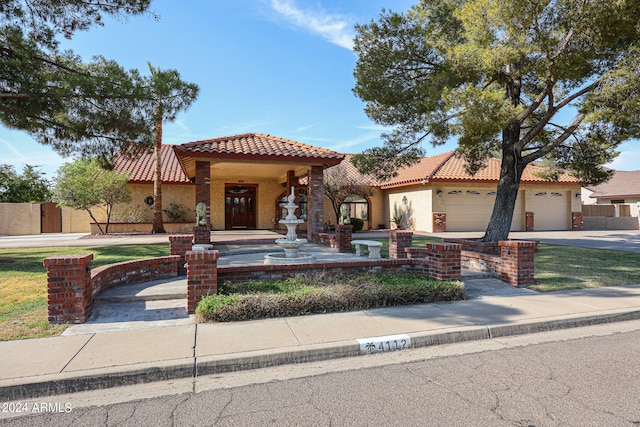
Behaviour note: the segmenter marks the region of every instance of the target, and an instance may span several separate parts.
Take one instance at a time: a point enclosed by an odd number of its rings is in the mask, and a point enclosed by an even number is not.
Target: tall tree
[[[46,180],[44,173],[38,170],[36,166],[26,165],[24,166],[22,174],[18,174],[13,166],[9,165],[0,165],[0,202],[17,203],[47,202],[51,197],[50,183]]]
[[[154,149],[154,198],[153,233],[165,233],[162,215],[162,161],[161,157],[162,139],[162,130],[163,122],[175,120],[177,114],[188,109],[198,96],[199,88],[196,84],[183,82],[177,70],[162,70],[149,64],[151,74],[147,81],[146,87],[149,92],[147,105],[150,111],[146,111],[152,118]]]
[[[114,206],[119,203],[125,203],[131,201],[131,191],[127,184],[129,174],[111,170],[104,170],[98,160],[94,159],[90,160],[81,159],[65,164],[59,168],[55,181],[53,200],[60,206],[87,211],[102,234],[108,234],[111,217]],[[104,211],[106,222],[104,230],[95,215],[94,209],[100,209]]]
[[[354,158],[354,163],[363,173],[375,173],[379,179],[387,179],[423,154],[422,140],[438,146],[455,137],[458,141],[457,153],[466,159],[469,172],[474,173],[482,168],[487,157],[499,152],[502,162],[494,209],[483,240],[494,242],[508,237],[522,173],[527,165],[538,160],[552,162],[558,170],[567,170],[586,183],[604,182],[611,174],[602,166],[617,156],[616,147],[623,141],[640,137],[640,3],[636,0],[548,0],[538,1],[502,0],[422,0],[405,14],[383,11],[378,20],[358,27],[354,50],[360,55],[354,72],[356,79],[355,94],[366,102],[366,113],[377,123],[394,127],[394,131],[384,135],[384,146],[370,149]]]
[[[145,95],[137,71],[126,71],[115,62],[98,57],[86,64],[71,51],[60,52],[57,36],[71,38],[75,32],[103,24],[103,15],[123,17],[145,13],[151,0],[106,0],[98,2],[89,2],[73,0],[43,1],[3,0],[0,9],[0,123],[11,128],[27,131],[39,142],[51,146],[63,155],[76,154],[84,156],[98,156],[108,160],[115,153],[146,145],[150,147],[152,142],[147,130],[148,126],[138,101]]]

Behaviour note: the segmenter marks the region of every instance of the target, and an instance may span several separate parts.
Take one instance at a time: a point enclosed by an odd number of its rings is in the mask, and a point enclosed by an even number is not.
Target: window
[[[551,195],[553,197],[564,197],[564,194],[557,192],[552,192]]]
[[[497,192],[495,191],[488,191],[487,194],[487,196],[496,196]]]
[[[360,196],[355,196],[353,197],[349,197],[345,199],[345,204],[349,205],[349,216],[355,218],[359,218],[363,220],[368,220],[368,202],[364,197]]]
[[[547,192],[538,192],[534,194],[535,196],[542,197],[547,196]]]
[[[472,196],[479,196],[481,195],[480,191],[472,190],[467,190],[466,193],[467,195]]]
[[[462,193],[462,191],[458,190],[452,190],[447,192],[448,195],[461,195]]]
[[[297,190],[297,201],[295,202],[298,206],[295,212],[298,218],[306,220],[308,212],[308,200],[306,190]],[[287,209],[283,206],[289,203],[287,199],[288,195],[284,195],[279,201],[280,213],[280,219],[286,218],[287,214]]]
[[[623,199],[612,199],[611,202],[611,204],[624,204],[625,202],[625,200]]]

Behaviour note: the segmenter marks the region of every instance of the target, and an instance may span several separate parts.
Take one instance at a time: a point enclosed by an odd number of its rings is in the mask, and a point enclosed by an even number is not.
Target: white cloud
[[[353,22],[348,18],[342,15],[336,14],[329,14],[321,10],[303,10],[296,5],[295,0],[271,0],[271,8],[276,12],[294,26],[320,36],[334,44],[349,50],[353,50],[353,41],[355,34]]]
[[[624,143],[619,146],[620,155],[609,164],[606,166],[615,170],[621,170],[625,171],[640,170],[640,141],[636,140]]]

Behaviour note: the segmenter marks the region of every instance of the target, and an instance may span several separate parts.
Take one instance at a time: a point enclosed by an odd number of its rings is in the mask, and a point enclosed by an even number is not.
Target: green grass
[[[43,259],[51,256],[94,253],[93,267],[136,259],[164,256],[169,254],[169,245],[124,245],[122,246],[34,248],[0,249],[0,341],[7,340],[30,338],[37,338],[58,335],[64,330],[65,326],[61,325],[47,325],[47,285],[46,270],[43,264]]]
[[[409,273],[399,274],[379,274],[357,273],[339,275],[317,274],[304,274],[284,280],[276,281],[253,281],[236,284],[227,282],[218,286],[218,294],[204,297],[198,305],[196,312],[202,321],[231,321],[302,315],[306,314],[358,310],[376,307],[392,306],[464,299],[464,285],[460,282],[439,282],[424,276]]]
[[[540,244],[535,257],[535,270],[534,285],[529,288],[542,292],[572,289],[576,289],[637,284],[640,284],[640,253],[635,253],[548,245]]]

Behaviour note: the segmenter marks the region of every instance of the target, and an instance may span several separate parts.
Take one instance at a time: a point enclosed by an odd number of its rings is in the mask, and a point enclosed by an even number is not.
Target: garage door
[[[569,201],[567,192],[540,191],[533,194],[530,211],[534,213],[534,230],[538,231],[549,230],[565,230],[569,229]]]
[[[492,213],[495,200],[496,191],[478,190],[449,190],[444,193],[447,217],[447,231],[485,231]],[[519,193],[514,211],[514,215],[511,230],[515,231],[519,231],[523,229],[523,212],[521,198]]]

